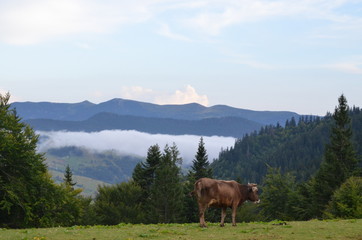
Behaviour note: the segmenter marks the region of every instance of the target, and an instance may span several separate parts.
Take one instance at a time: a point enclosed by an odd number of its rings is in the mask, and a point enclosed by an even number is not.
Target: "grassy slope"
[[[99,181],[94,179],[76,175],[73,175],[73,180],[77,183],[75,187],[76,189],[80,188],[83,190],[81,194],[85,196],[90,196],[95,197],[95,196],[97,192],[98,186],[110,185],[110,184],[105,182]],[[50,172],[53,178],[58,183],[63,182],[64,174],[65,173],[57,171],[51,170],[50,171]]]
[[[96,152],[85,148],[71,147],[66,147],[62,148],[49,150],[46,154],[46,163],[53,178],[58,183],[63,182],[64,172],[67,165],[69,165],[73,174],[73,180],[77,183],[76,188],[83,188],[83,195],[90,196],[95,196],[97,191],[98,185],[105,185],[123,182],[124,181],[128,181],[131,176],[134,167],[142,158],[134,156],[127,156],[116,153],[118,152],[112,151]]]
[[[65,239],[70,240],[75,239],[79,240],[92,239],[105,240],[110,239],[114,240],[127,239],[195,239],[199,240],[222,239],[253,239],[257,240],[272,239],[298,239],[302,240],[311,239],[336,239],[340,240],[347,239],[362,240],[362,219],[357,220],[343,220],[321,221],[316,220],[304,222],[287,222],[286,225],[281,225],[277,222],[263,223],[239,223],[237,227],[232,227],[229,223],[223,229],[216,224],[209,224],[209,227],[205,229],[198,227],[198,224],[167,224],[143,225],[121,224],[117,226],[72,227],[66,228],[31,229],[13,230],[0,229],[0,240],[11,240],[15,239],[32,240],[63,240]]]

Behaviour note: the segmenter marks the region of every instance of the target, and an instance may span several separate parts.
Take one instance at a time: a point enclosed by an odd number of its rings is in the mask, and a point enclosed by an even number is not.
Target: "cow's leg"
[[[232,206],[232,226],[236,226],[236,219],[235,221],[236,216],[237,206],[233,205],[235,206]]]
[[[226,207],[224,207],[222,208],[221,217],[221,221],[220,226],[223,227],[224,227],[224,221],[226,214]]]
[[[200,227],[207,227],[205,221],[205,212],[207,208],[207,207],[206,203],[205,205],[199,204],[199,215],[200,223]]]

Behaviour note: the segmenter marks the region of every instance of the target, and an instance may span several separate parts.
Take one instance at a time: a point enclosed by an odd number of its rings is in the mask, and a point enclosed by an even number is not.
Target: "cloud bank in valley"
[[[70,132],[58,131],[50,132],[38,131],[37,133],[41,135],[41,139],[39,142],[38,149],[40,152],[44,152],[50,148],[55,148],[71,146],[83,147],[97,151],[115,150],[122,154],[130,154],[145,157],[150,146],[158,144],[162,150],[166,144],[171,145],[175,143],[179,150],[184,164],[190,164],[194,158],[197,151],[198,145],[200,140],[200,136],[190,135],[175,135],[151,134],[130,130],[132,131],[116,130],[105,130],[105,131],[86,133],[88,132]],[[209,158],[210,162],[217,158],[221,150],[233,146],[235,142],[235,138],[227,137],[211,136],[213,137],[203,137],[205,145]]]

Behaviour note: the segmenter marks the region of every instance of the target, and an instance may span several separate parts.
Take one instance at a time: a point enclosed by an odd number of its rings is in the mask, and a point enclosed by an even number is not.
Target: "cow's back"
[[[226,206],[230,206],[235,203],[237,204],[240,200],[240,196],[239,185],[236,181],[230,181],[218,180],[207,178],[200,178],[195,184],[195,192],[197,196],[199,203],[207,204],[209,206],[214,206],[219,207]]]

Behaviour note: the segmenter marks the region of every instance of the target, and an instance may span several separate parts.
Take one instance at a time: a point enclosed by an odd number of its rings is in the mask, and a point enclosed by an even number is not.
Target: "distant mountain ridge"
[[[12,107],[16,109],[19,115],[24,119],[47,119],[60,120],[79,121],[88,119],[98,113],[105,112],[114,113],[120,115],[124,115],[159,118],[168,118],[190,120],[194,120],[207,118],[230,117],[238,117],[243,118],[263,124],[274,124],[282,120],[284,121],[293,117],[298,117],[298,114],[290,111],[256,111],[236,108],[223,105],[215,105],[210,107],[206,107],[196,103],[177,105],[161,105],[117,98],[97,104],[92,103],[88,101],[84,101],[79,103],[63,103],[41,102],[16,102],[12,103]]]
[[[111,113],[100,113],[84,121],[69,121],[42,119],[30,119],[25,121],[37,130],[46,131],[59,131],[63,130],[72,131],[79,131],[90,132],[106,130],[115,130],[119,129],[126,130],[134,130],[154,134],[186,135],[215,136],[229,136],[239,138],[248,133],[259,129],[264,125],[241,118],[233,117],[213,118],[209,118],[197,120],[187,120],[163,118],[154,118],[131,116],[123,116]]]
[[[23,120],[33,126],[35,130],[49,131],[53,130],[82,131],[97,131],[115,129],[130,130],[134,130],[152,133],[174,134],[178,135],[183,134],[189,134],[209,136],[215,135],[222,136],[226,136],[241,137],[245,134],[260,129],[261,126],[280,123],[282,126],[287,119],[296,118],[300,117],[297,113],[286,111],[256,111],[236,108],[223,105],[218,105],[207,107],[194,103],[179,105],[160,105],[116,98],[105,102],[97,104],[86,101],[75,103],[28,102],[14,102],[12,106]]]

